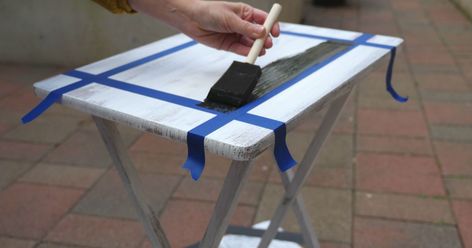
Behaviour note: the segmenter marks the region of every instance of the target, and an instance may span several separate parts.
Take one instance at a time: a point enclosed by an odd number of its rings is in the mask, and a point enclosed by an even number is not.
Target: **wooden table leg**
[[[237,206],[238,200],[241,190],[248,178],[251,167],[251,161],[233,161],[225,179],[223,187],[220,193],[211,218],[205,234],[201,242],[199,247],[206,248],[217,248],[228,227],[231,217]]]
[[[320,127],[315,136],[312,140],[305,154],[293,179],[290,184],[286,189],[286,191],[271,220],[269,227],[263,236],[258,248],[266,248],[275,236],[277,232],[277,230],[286,214],[287,211],[296,197],[295,197],[306,179],[309,175],[314,164],[314,162],[322,146],[329,135],[336,122],[343,107],[349,96],[349,91],[332,102],[326,114]]]
[[[144,226],[145,230],[153,248],[169,248],[170,245],[167,239],[158,219],[152,209],[146,201],[143,194],[142,185],[138,175],[127,153],[127,151],[115,123],[93,115],[93,118],[111,157],[124,185],[132,204],[136,210],[140,221]]]
[[[311,219],[307,212],[305,208],[303,197],[299,194],[297,194],[293,203],[293,207],[294,213],[299,224],[302,234],[304,243],[304,247],[309,248],[320,248],[319,242],[313,227],[311,223]],[[285,190],[287,190],[290,184],[293,179],[293,173],[291,170],[284,172],[280,173]]]

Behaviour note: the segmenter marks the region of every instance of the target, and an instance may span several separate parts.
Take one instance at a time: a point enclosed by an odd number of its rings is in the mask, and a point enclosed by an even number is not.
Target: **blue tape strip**
[[[28,113],[21,118],[21,123],[25,124],[30,122],[39,116],[45,111],[52,105],[56,102],[60,101],[62,97],[63,94],[68,92],[82,87],[92,82],[85,80],[81,80],[79,81],[52,91],[35,107]]]
[[[222,113],[218,111],[199,106],[198,106],[201,102],[196,100],[184,97],[153,89],[144,87],[137,85],[124,82],[106,77],[100,75],[98,76],[91,74],[79,71],[73,70],[63,74],[70,76],[81,78],[88,81],[93,82],[104,85],[114,88],[149,97],[180,105],[183,106],[218,115],[221,115]]]
[[[204,138],[209,134],[225,125],[231,121],[240,118],[245,118],[242,120],[249,120],[250,118],[244,117],[250,110],[278,94],[291,86],[337,59],[358,46],[357,42],[361,42],[369,39],[373,35],[369,34],[364,34],[355,40],[355,44],[331,56],[320,63],[312,66],[306,69],[290,80],[275,88],[271,91],[257,99],[224,116],[217,116],[189,131],[187,135],[187,140],[191,139],[192,144],[196,145],[189,148],[186,161],[182,167],[189,170],[194,180],[198,179],[203,171],[205,160]],[[275,158],[280,169],[290,168],[294,165],[294,161],[287,148],[285,142],[285,134],[286,136],[285,124],[283,127],[273,128],[276,139],[279,144],[285,144],[285,146],[276,146],[274,149]],[[264,122],[258,122],[258,125],[264,125]],[[278,134],[275,134],[276,129]]]
[[[396,55],[396,47],[393,47],[391,50],[390,58],[388,67],[386,75],[386,86],[387,90],[396,101],[401,102],[406,102],[408,101],[408,97],[403,97],[398,94],[393,87],[392,82],[393,68]]]
[[[33,109],[21,118],[22,123],[25,124],[30,122],[38,117],[56,102],[61,101],[62,95],[73,90],[80,88],[93,82],[100,83],[117,88],[134,92],[139,94],[142,93],[148,96],[164,100],[164,99],[179,104],[183,102],[189,106],[195,106],[200,110],[215,113],[220,113],[216,111],[210,111],[205,108],[197,106],[197,101],[182,97],[134,85],[134,87],[128,87],[130,84],[107,78],[110,76],[163,57],[197,44],[197,42],[192,40],[175,47],[156,53],[110,70],[96,75],[86,73],[75,70],[63,74],[75,77],[82,79],[77,82],[57,89],[52,91]]]
[[[403,103],[408,101],[408,97],[404,97],[398,94],[393,87],[392,82],[393,68],[396,55],[396,47],[394,46],[385,45],[372,43],[367,41],[375,35],[369,34],[364,34],[354,40],[354,42],[363,45],[385,49],[390,50],[390,58],[388,67],[386,75],[386,86],[387,90],[394,99],[399,102]],[[296,36],[310,38],[333,41],[342,42],[352,43],[353,41],[351,40],[342,39],[316,35],[301,33],[287,31],[283,31],[280,33]]]
[[[278,165],[281,171],[285,171],[291,168],[297,164],[297,163],[291,155],[289,151],[288,147],[286,143],[286,127],[285,123],[271,119],[247,113],[238,117],[237,120],[241,121],[266,128],[274,131],[274,156]]]
[[[252,102],[229,114],[225,114],[198,106],[200,102],[187,98],[139,86],[108,78],[111,76],[162,57],[186,48],[196,44],[194,40],[166,50],[129,63],[110,70],[97,75],[90,74],[78,71],[69,71],[66,75],[77,77],[83,80],[50,92],[44,100],[29,113],[22,118],[23,123],[27,123],[34,119],[42,113],[54,103],[60,100],[62,95],[72,90],[77,89],[93,82],[124,90],[138,94],[174,103],[207,112],[213,113],[217,116],[188,132],[188,156],[183,168],[190,170],[193,179],[197,180],[200,176],[203,170],[205,162],[204,145],[204,137],[233,120],[237,119],[249,123],[259,126],[269,128],[274,131],[275,139],[274,155],[280,169],[284,171],[292,167],[296,164],[295,160],[291,156],[286,144],[286,127],[284,123],[258,116],[247,114],[248,111],[262,103],[321,68],[348,52],[359,45],[364,45],[382,48],[391,50],[391,56],[386,78],[387,84],[387,89],[396,100],[402,102],[408,99],[398,95],[393,88],[391,82],[396,49],[390,46],[375,44],[366,41],[374,35],[368,34],[364,34],[355,40],[354,45],[332,56],[321,63],[307,69],[287,82],[281,85],[262,97]],[[284,34],[320,39],[352,43],[354,41],[306,34],[285,31]]]

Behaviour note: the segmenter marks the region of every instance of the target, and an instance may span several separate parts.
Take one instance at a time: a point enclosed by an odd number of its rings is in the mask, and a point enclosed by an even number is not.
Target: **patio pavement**
[[[307,2],[305,22],[314,25],[405,37],[406,42],[397,59],[393,81],[400,93],[411,98],[405,105],[394,102],[384,89],[385,65],[375,71],[363,81],[351,97],[303,192],[307,207],[324,248],[367,247],[449,247],[472,247],[472,24],[449,0],[356,0],[341,8],[316,8]],[[56,105],[36,121],[26,126],[19,125],[19,118],[38,102],[30,86],[37,80],[62,72],[65,68],[11,65],[0,65],[0,248],[34,248],[151,247],[131,207],[125,193],[91,119],[87,116]],[[147,189],[149,200],[159,215],[173,247],[183,247],[199,240],[202,236],[229,164],[226,160],[211,155],[202,179],[195,183],[180,166],[186,154],[184,145],[121,127],[130,151]],[[282,193],[277,168],[270,163],[270,156],[264,154],[257,162],[232,221],[233,224],[248,226],[269,218]],[[289,147],[299,160],[320,119],[319,113],[289,135]],[[291,213],[284,223],[284,229],[297,232],[297,226]]]

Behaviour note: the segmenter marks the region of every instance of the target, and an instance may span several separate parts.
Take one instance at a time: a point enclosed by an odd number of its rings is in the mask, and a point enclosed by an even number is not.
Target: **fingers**
[[[248,21],[251,21],[251,19],[256,23],[263,25],[268,15],[266,12],[256,8],[253,8],[252,18]],[[278,37],[280,34],[280,26],[278,22],[275,22],[271,30],[271,34],[275,37]]]
[[[254,40],[244,36],[242,38],[241,36],[240,43],[242,44],[249,47],[252,47]],[[268,49],[272,47],[273,45],[272,38],[268,37],[265,41],[264,46],[264,48]]]
[[[265,11],[252,7],[246,4],[236,4],[234,10],[236,14],[230,20],[230,28],[233,31],[245,36],[247,36],[253,39],[262,38],[266,34],[263,25],[268,15]],[[270,32],[274,37],[278,37],[280,34],[280,26],[278,22],[275,22]]]
[[[242,19],[236,15],[234,15],[229,21],[229,28],[234,32],[250,38],[255,39],[262,38],[265,34],[265,30],[263,26],[258,24],[252,23],[248,21]]]

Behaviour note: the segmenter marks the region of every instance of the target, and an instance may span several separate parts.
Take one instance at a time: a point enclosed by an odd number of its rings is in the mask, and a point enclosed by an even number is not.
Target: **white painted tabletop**
[[[106,86],[101,84],[92,83],[83,87],[64,94],[62,98],[61,104],[84,112],[121,123],[181,142],[186,142],[187,132],[216,116],[208,112]],[[234,60],[244,61],[243,57],[197,44],[168,55],[132,68],[111,76],[109,78],[202,102],[212,86]],[[286,123],[288,129],[292,128],[304,115],[334,97],[339,90],[353,83],[360,75],[364,74],[389,53],[388,49],[360,45],[262,104],[249,111],[249,113],[276,120]],[[205,147],[207,151],[236,160],[247,160],[253,158],[274,142],[273,130],[234,120],[205,137]],[[178,34],[76,69],[91,74],[98,74],[151,55],[191,41],[188,36]],[[262,67],[278,59],[295,55],[326,40],[282,34],[279,38],[274,38],[274,45],[265,56],[259,58],[255,63]],[[349,40],[353,40],[362,35],[361,33],[294,24],[281,23],[282,31],[294,32]],[[53,90],[80,81],[78,78],[61,74],[33,84],[37,96],[44,97]],[[399,38],[376,35],[368,41],[372,43],[393,46],[399,46],[403,41]]]

